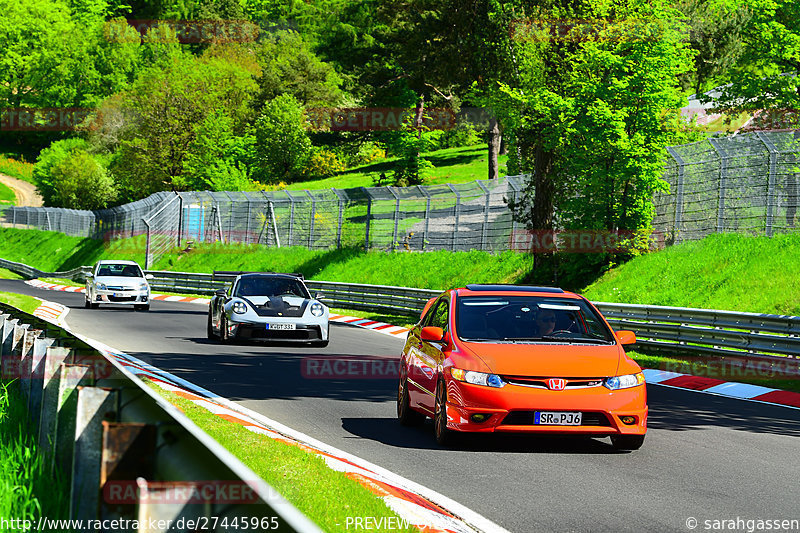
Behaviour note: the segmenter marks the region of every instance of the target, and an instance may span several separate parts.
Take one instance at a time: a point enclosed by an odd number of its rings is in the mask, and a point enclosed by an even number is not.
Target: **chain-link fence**
[[[672,242],[701,239],[712,232],[743,232],[770,236],[776,233],[792,231],[797,227],[798,179],[800,175],[800,137],[791,131],[749,133],[667,148],[671,157],[667,160],[664,178],[670,185],[669,193],[656,194],[654,199],[656,214],[654,228],[667,234]]]
[[[524,189],[527,177],[514,176],[496,180],[481,180],[469,183],[425,186],[255,192],[163,192],[124,206],[91,212],[52,208],[0,207],[0,226],[57,231],[72,235],[107,239],[136,237],[147,250],[147,267],[171,248],[190,241],[259,244],[270,246],[302,246],[313,249],[359,246],[367,249],[402,250],[482,250],[494,252],[518,248],[516,240],[521,235],[506,203]],[[697,239],[714,232],[733,231],[768,235],[795,229],[798,202],[798,139],[790,132],[758,132],[668,148],[664,178],[670,185],[670,192],[656,194],[654,228],[670,237],[668,243]]]

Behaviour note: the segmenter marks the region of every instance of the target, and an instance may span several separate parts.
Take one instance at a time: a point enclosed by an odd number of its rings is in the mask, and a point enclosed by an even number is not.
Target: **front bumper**
[[[308,321],[304,319],[289,320],[285,319],[272,319],[260,321],[250,321],[238,320],[234,317],[230,317],[228,322],[229,326],[229,336],[232,338],[271,341],[290,341],[303,342],[324,341],[328,340],[328,321]],[[284,324],[291,323],[295,325],[295,330],[282,330],[268,329],[266,324]]]
[[[105,291],[97,290],[95,293],[93,303],[125,305],[140,305],[149,303],[150,299],[150,295],[149,291]]]
[[[448,427],[454,430],[472,432],[509,432],[602,435],[642,435],[646,433],[648,408],[646,404],[645,385],[610,392],[605,386],[557,391],[508,384],[500,389],[461,382],[450,379],[448,383],[448,400],[447,405]],[[582,412],[582,424],[577,426],[533,424],[535,411]],[[475,422],[471,417],[476,414],[489,415],[485,421]],[[622,421],[622,417],[634,417],[634,423],[628,425]]]

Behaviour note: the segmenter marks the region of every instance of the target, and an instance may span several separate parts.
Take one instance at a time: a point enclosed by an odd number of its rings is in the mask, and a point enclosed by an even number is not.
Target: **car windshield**
[[[255,296],[265,296],[269,297],[282,296],[292,296],[305,298],[309,297],[304,285],[298,279],[274,277],[249,277],[240,279],[236,287],[235,296],[242,296],[246,297]]]
[[[456,320],[456,334],[463,340],[513,342],[532,342],[607,343],[614,342],[611,333],[598,314],[582,300],[553,297],[529,296],[465,296],[457,299]]]
[[[125,264],[101,264],[98,269],[97,276],[107,276],[130,277],[144,277],[139,265]]]

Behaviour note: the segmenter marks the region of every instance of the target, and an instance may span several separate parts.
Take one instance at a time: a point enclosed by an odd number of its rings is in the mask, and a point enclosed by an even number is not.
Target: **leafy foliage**
[[[116,198],[117,192],[113,180],[104,167],[90,154],[86,150],[77,149],[70,152],[68,156],[57,163],[50,170],[55,195],[54,204],[60,207],[75,209],[99,209],[105,207]]]
[[[256,151],[256,178],[263,183],[269,183],[299,177],[310,155],[311,143],[305,129],[305,121],[303,109],[299,101],[293,95],[283,94],[273,99],[265,105],[261,114],[255,123]]]

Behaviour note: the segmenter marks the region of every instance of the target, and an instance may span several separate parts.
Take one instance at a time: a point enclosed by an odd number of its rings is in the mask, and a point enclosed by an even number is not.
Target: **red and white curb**
[[[383,334],[403,338],[408,331],[408,328],[363,318],[344,315],[332,314],[329,321],[347,324],[367,329]],[[27,284],[41,289],[50,290],[85,293],[85,288],[81,287],[60,285],[53,283],[46,282],[36,279],[24,281]],[[202,298],[178,296],[170,296],[161,294],[151,293],[151,300],[156,300],[172,302],[180,302],[207,305],[211,302],[209,298]]]
[[[342,472],[348,477],[356,481],[383,500],[401,519],[401,523],[418,529],[426,533],[510,533],[503,528],[462,505],[434,491],[353,455],[326,444],[228,400],[200,387],[102,343],[72,332],[77,336],[116,361],[139,377],[147,377],[163,389],[177,394],[230,422],[239,424],[251,431],[302,449],[321,457],[331,469]],[[34,314],[69,330],[63,320],[69,308],[49,302],[45,302]],[[56,315],[59,307],[62,313]]]
[[[791,408],[800,409],[800,393],[736,382],[729,382],[714,378],[697,376],[655,369],[644,369],[643,371],[647,383],[717,395],[721,396],[784,406]]]
[[[43,302],[32,314],[37,317],[52,323],[58,326],[66,329],[66,325],[65,318],[69,311],[69,308],[60,304],[39,299]]]

